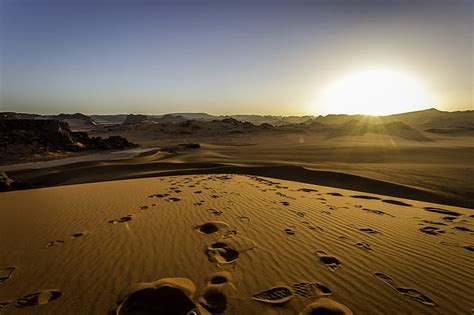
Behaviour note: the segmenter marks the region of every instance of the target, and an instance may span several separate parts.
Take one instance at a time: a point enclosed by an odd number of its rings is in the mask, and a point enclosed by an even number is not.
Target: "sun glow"
[[[378,115],[385,115],[410,111],[418,110],[434,106],[434,99],[419,82],[412,77],[396,71],[386,70],[369,70],[355,73],[339,79],[327,86],[320,95],[318,103],[318,107],[323,110],[323,114],[355,114]]]

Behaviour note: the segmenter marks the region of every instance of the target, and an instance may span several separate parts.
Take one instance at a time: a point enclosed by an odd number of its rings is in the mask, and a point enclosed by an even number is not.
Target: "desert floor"
[[[474,222],[472,210],[463,208],[262,177],[225,174],[157,177],[73,185],[0,193],[0,305],[2,314],[106,314],[116,308],[119,301],[131,301],[126,289],[138,283],[147,283],[166,278],[188,278],[174,281],[201,310],[224,310],[230,314],[297,314],[309,304],[322,296],[346,305],[354,314],[467,314],[473,310]],[[290,299],[285,303],[275,304],[254,300],[271,296],[257,293],[280,286],[280,298]],[[144,298],[143,302],[149,307],[154,303]]]
[[[141,129],[125,131],[121,133],[107,133],[93,134],[105,137],[112,135],[122,135],[141,145],[141,149],[124,151],[113,154],[108,153],[84,154],[76,158],[50,160],[52,161],[0,166],[13,178],[42,186],[50,186],[163,175],[166,170],[168,176],[175,170],[180,174],[191,173],[199,169],[209,173],[214,173],[217,167],[272,167],[279,166],[302,167],[308,170],[338,172],[420,189],[438,195],[444,196],[446,200],[427,198],[422,200],[465,207],[474,208],[474,167],[472,163],[474,159],[474,144],[471,137],[432,136],[433,142],[420,142],[379,135],[368,135],[327,139],[325,135],[307,132],[291,134],[278,134],[267,132],[253,134],[200,137],[193,135],[164,135]],[[194,150],[178,150],[171,154],[164,152],[156,152],[156,148],[175,148],[179,143],[200,143],[201,149]],[[346,186],[336,179],[333,185],[318,181],[319,173],[316,179],[306,182],[348,189],[360,190],[361,185]],[[369,192],[387,194],[387,191],[373,191],[379,185],[371,185]],[[420,195],[400,194],[396,196],[416,199]],[[253,174],[277,178],[280,174],[257,173]],[[278,178],[300,181],[300,177],[290,178],[285,175]],[[248,170],[242,169],[235,172],[248,175]],[[144,156],[136,156],[138,151]],[[151,153],[144,152],[148,147]]]

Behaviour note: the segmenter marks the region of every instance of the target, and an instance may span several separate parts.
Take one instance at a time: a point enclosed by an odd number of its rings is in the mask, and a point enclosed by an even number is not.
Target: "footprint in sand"
[[[63,240],[56,240],[54,241],[49,242],[45,247],[46,247],[46,248],[59,246],[60,245],[66,242]]]
[[[292,284],[291,287],[294,293],[299,296],[306,298],[311,298],[323,296],[328,296],[332,294],[332,291],[326,286],[316,282],[300,282],[298,283]]]
[[[432,306],[436,306],[436,303],[430,298],[424,295],[417,290],[415,289],[400,287],[396,286],[396,285],[393,279],[389,276],[385,274],[380,272],[376,272],[375,275],[377,278],[387,284],[399,293],[410,298],[415,300],[425,305]]]
[[[372,250],[371,245],[366,242],[359,242],[354,245],[360,248],[368,250]]]
[[[123,223],[131,221],[133,217],[133,215],[129,215],[122,217],[119,219],[110,220],[109,223],[114,224]]]
[[[439,228],[437,227],[427,226],[419,229],[421,232],[432,235],[437,235],[441,233],[444,233],[444,230],[442,230]]]
[[[285,206],[289,206],[290,204],[290,203],[286,201],[282,201],[281,204]]]
[[[326,252],[322,251],[316,251],[315,253],[319,258],[320,262],[327,266],[331,271],[334,271],[338,269],[342,266],[342,264],[339,259],[333,256],[326,254]]]
[[[441,225],[446,226],[447,224],[440,222],[428,220],[422,220],[422,222],[435,225]]]
[[[118,301],[114,314],[118,315],[135,314],[198,314],[197,306],[193,303],[196,288],[193,282],[186,278],[165,278],[163,279],[149,283],[139,283],[132,286],[124,292]]]
[[[313,230],[317,230],[322,231],[324,230],[320,227],[315,225],[312,225],[310,222],[306,221],[302,221],[302,224],[306,225],[308,229]]]
[[[381,233],[376,230],[369,228],[359,228],[360,231],[370,234],[376,234]]]
[[[166,193],[164,194],[154,194],[147,197],[151,198],[163,198],[168,196],[170,195]]]
[[[352,244],[362,249],[368,250],[372,250],[370,244],[364,241],[360,241],[354,244],[353,242]],[[351,241],[350,238],[344,235],[342,235],[338,237],[340,240],[347,241]]]
[[[204,234],[211,234],[219,231],[220,230],[229,230],[229,226],[227,223],[218,221],[210,221],[212,222],[207,222],[203,224],[194,227],[196,230]]]
[[[451,223],[458,218],[456,217],[450,216],[446,216],[442,218],[444,220],[450,223]]]
[[[25,296],[18,299],[16,305],[16,307],[20,308],[38,305],[43,305],[53,301],[61,297],[63,293],[57,290],[44,290],[42,291],[36,292]]]
[[[288,302],[293,296],[291,288],[286,286],[277,286],[257,293],[252,295],[252,299],[262,302],[266,303],[275,304],[280,304]]]
[[[474,230],[472,230],[466,227],[460,226],[455,226],[454,229],[465,232],[474,232]]]
[[[241,215],[237,216],[236,218],[240,220],[244,220],[248,222],[246,223],[249,224],[251,220],[250,217]]]
[[[1,268],[0,271],[0,283],[3,283],[7,281],[11,278],[13,274],[16,269],[16,267],[11,266],[9,267]]]
[[[379,200],[382,198],[372,196],[362,195],[353,195],[349,197],[362,199],[373,200]]]
[[[235,263],[238,258],[239,258],[240,252],[231,247],[230,245],[224,242],[217,242],[208,246],[205,251],[206,255],[208,256],[210,261],[215,262],[219,265],[223,265]]]
[[[211,209],[207,209],[207,211],[214,215],[219,215],[223,214],[223,211],[217,209],[209,208]]]
[[[327,195],[336,196],[340,197],[344,195],[341,194],[336,192],[331,192],[327,193]]]
[[[284,229],[284,232],[289,235],[294,235],[296,234],[296,230],[293,228],[288,228]]]
[[[346,306],[340,303],[335,301],[328,298],[321,298],[308,305],[303,311],[298,314],[301,315],[311,315],[315,314],[334,315],[353,315],[352,311]]]
[[[196,194],[200,194],[203,192],[200,190],[193,192]]]
[[[78,232],[71,235],[71,238],[79,238],[88,234],[88,232],[86,231],[82,231],[84,232]]]
[[[406,206],[410,207],[413,205],[406,203],[402,202],[402,201],[386,199],[381,201],[383,202],[396,205],[402,206]]]
[[[149,208],[149,206],[145,205],[143,206],[141,206],[137,209],[141,210],[145,210]]]
[[[369,213],[380,215],[386,215],[391,217],[395,217],[393,215],[386,213],[380,210],[376,210],[365,208],[361,209]]]
[[[172,202],[177,202],[181,200],[180,198],[174,197],[169,197],[167,200],[167,201]]]
[[[425,207],[423,208],[425,211],[439,213],[441,214],[453,216],[457,217],[461,215],[460,213],[453,211],[443,209],[439,208],[431,207]]]
[[[306,188],[300,188],[302,189],[298,189],[298,191],[306,192],[308,193],[313,192],[317,192],[318,190]]]
[[[227,272],[219,272],[210,276],[207,282],[206,287],[202,295],[199,299],[199,304],[211,314],[224,314],[226,310],[229,297],[233,297],[236,293],[236,289],[232,281],[232,276]]]

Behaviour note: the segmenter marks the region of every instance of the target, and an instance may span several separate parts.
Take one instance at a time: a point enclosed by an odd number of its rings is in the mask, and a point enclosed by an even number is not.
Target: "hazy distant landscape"
[[[106,172],[103,164],[98,164],[97,160],[115,158],[116,154],[102,155],[110,151],[125,150],[138,146],[143,149],[141,156],[125,155],[121,158],[136,157],[135,168],[140,164],[144,167],[159,166],[161,172],[165,169],[172,171],[178,164],[181,172],[200,164],[203,169],[228,166],[250,167],[255,166],[300,166],[310,170],[331,170],[423,189],[457,200],[462,204],[472,206],[473,191],[470,182],[473,169],[474,149],[472,142],[474,135],[474,111],[445,112],[434,109],[387,116],[339,115],[293,117],[277,116],[242,115],[220,117],[206,114],[126,115],[109,115],[105,116],[76,114],[48,116],[7,113],[0,114],[4,121],[13,122],[12,127],[6,130],[8,145],[3,145],[2,162],[6,171],[14,179],[37,187],[70,183],[75,183],[144,176],[141,171],[131,170],[125,165],[119,172],[114,168],[113,175]],[[36,121],[53,120],[68,123],[70,133],[86,131],[89,137],[116,140],[89,145],[90,141],[74,136],[56,148],[53,135],[50,143],[35,142],[29,137],[23,139],[15,138],[15,127],[32,119]],[[102,152],[94,161],[90,163],[86,177],[67,175],[75,168],[74,164],[61,168],[51,169],[51,180],[44,170],[35,172],[35,164],[8,166],[19,161],[28,162],[70,157],[86,159]],[[77,162],[77,168],[84,169],[85,163]],[[182,144],[198,144],[190,148]],[[101,169],[98,176],[90,175]],[[38,162],[38,166],[49,165]]]
[[[219,116],[197,113],[106,115],[63,114],[47,115],[0,112],[0,186],[3,191],[0,200],[6,206],[3,215],[9,217],[0,227],[7,237],[1,247],[11,264],[0,270],[0,281],[13,285],[23,269],[24,277],[33,277],[35,268],[24,269],[21,265],[30,263],[31,242],[28,234],[19,233],[18,224],[33,232],[39,222],[46,227],[53,223],[61,229],[38,231],[35,247],[52,252],[62,249],[65,261],[100,248],[95,257],[105,260],[85,282],[82,277],[73,282],[62,274],[85,274],[91,262],[89,258],[58,265],[47,255],[34,264],[40,268],[54,264],[62,272],[40,278],[40,282],[51,283],[42,290],[20,298],[14,303],[0,301],[1,307],[12,313],[28,313],[31,306],[44,305],[41,314],[59,313],[74,301],[71,290],[80,290],[90,300],[100,284],[113,277],[114,289],[108,291],[106,300],[76,311],[101,314],[114,307],[115,314],[182,314],[181,308],[203,314],[262,312],[276,304],[285,313],[313,314],[317,310],[330,310],[331,314],[351,314],[377,309],[377,304],[351,303],[354,292],[343,289],[345,280],[309,276],[319,264],[319,274],[349,271],[346,277],[355,278],[361,272],[374,274],[365,282],[390,289],[382,296],[393,310],[400,304],[392,289],[413,300],[409,310],[449,309],[456,313],[466,306],[460,300],[452,305],[451,294],[461,295],[466,302],[471,291],[457,283],[458,264],[447,264],[443,258],[448,250],[453,260],[472,260],[473,210],[474,111],[451,112],[430,109],[387,116],[347,115],[306,116],[239,115]],[[397,287],[395,281],[409,282],[396,259],[390,264],[377,260],[370,263],[358,261],[347,267],[355,254],[383,251],[395,252],[406,263],[413,264],[429,253],[432,271],[418,278],[418,284],[433,282],[450,287],[443,296],[419,284],[427,295],[415,288]],[[121,287],[127,287],[127,277],[110,264],[123,259],[122,253],[145,252],[158,239],[169,241],[159,250],[132,262],[163,270],[161,280],[143,276],[136,268],[129,269],[135,278],[146,282],[131,287],[114,303]],[[290,276],[277,267],[267,268],[278,261],[306,276]],[[401,248],[397,240],[406,228],[409,232],[409,243]],[[35,211],[30,213],[28,222],[23,222],[22,214],[31,206],[28,200],[35,200]],[[122,249],[118,252],[102,239],[111,236]],[[262,275],[263,286],[257,285],[250,270]],[[201,271],[194,273],[186,266],[188,259],[197,261],[192,265]],[[315,241],[326,245],[313,252]],[[204,277],[207,282],[204,288],[196,288]],[[182,258],[175,246],[189,253]],[[412,254],[411,248],[423,249],[419,254]],[[246,270],[246,276],[240,276],[235,270]],[[152,230],[143,220],[154,221]],[[153,296],[141,295],[153,289]],[[263,262],[255,265],[250,257]],[[346,303],[334,301],[334,295]],[[280,247],[292,246],[291,252]],[[390,270],[387,274],[373,270]],[[292,254],[302,255],[296,261]],[[195,303],[196,289],[200,297]],[[452,273],[447,283],[446,273]]]

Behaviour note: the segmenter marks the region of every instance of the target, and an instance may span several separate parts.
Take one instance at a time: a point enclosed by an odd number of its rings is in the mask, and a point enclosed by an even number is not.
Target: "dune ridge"
[[[171,157],[175,157],[177,153],[171,153],[155,150],[138,157],[122,160],[94,161],[86,161],[38,169],[28,169],[9,172],[12,177],[33,187],[44,187],[116,180],[162,176],[201,174],[221,174],[226,173],[255,175],[327,186],[364,192],[371,192],[384,195],[456,206],[474,208],[474,201],[468,198],[462,198],[443,192],[430,190],[398,184],[351,174],[331,171],[315,170],[299,166],[283,165],[260,165],[256,166],[243,164],[239,165],[223,163],[200,162],[190,163],[166,162]]]

